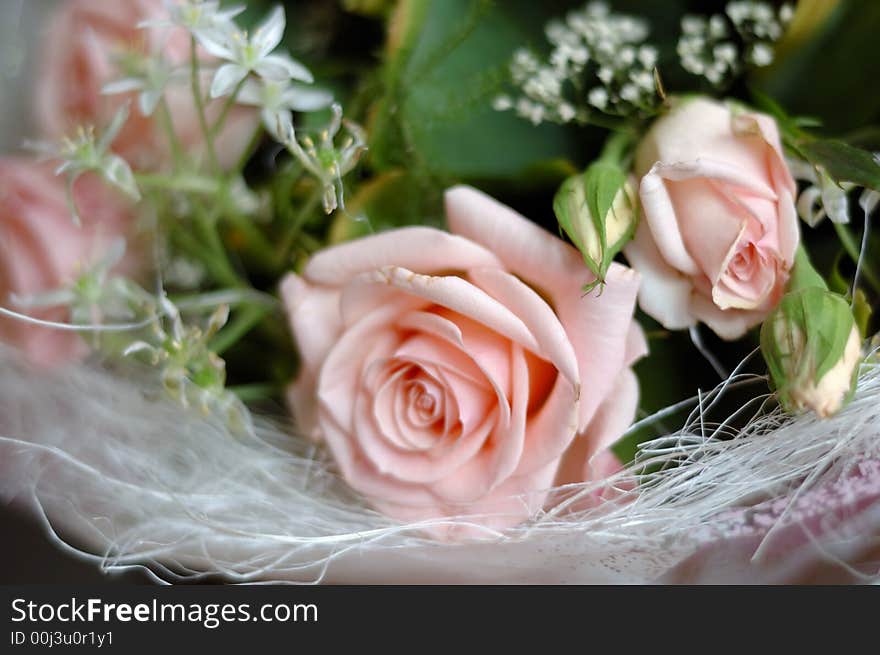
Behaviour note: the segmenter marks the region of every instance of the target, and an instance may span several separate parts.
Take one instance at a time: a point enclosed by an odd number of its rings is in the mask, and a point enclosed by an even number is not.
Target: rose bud
[[[828,417],[839,411],[853,393],[861,359],[861,339],[850,306],[842,296],[828,291],[822,279],[812,268],[802,249],[798,253],[790,289],[762,326],[761,335],[761,348],[782,405],[789,410],[812,409],[819,417]]]
[[[582,254],[585,262],[595,277],[594,281],[584,286],[583,291],[588,292],[598,285],[604,285],[607,272],[615,256],[632,237],[637,223],[637,201],[635,192],[626,175],[619,165],[605,161],[597,161],[582,174],[570,177],[561,186],[554,199],[554,211],[560,226]]]

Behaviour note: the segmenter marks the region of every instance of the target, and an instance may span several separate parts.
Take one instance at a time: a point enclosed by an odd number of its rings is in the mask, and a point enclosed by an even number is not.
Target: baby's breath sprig
[[[514,55],[510,65],[511,79],[523,94],[517,97],[503,95],[496,97],[493,106],[498,110],[513,110],[536,125],[544,121],[560,123],[605,123],[601,116],[621,117],[648,116],[655,112],[660,102],[654,72],[658,55],[657,48],[647,43],[648,25],[644,20],[628,15],[612,13],[605,2],[593,1],[581,9],[569,13],[564,20],[552,20],[544,30],[553,49],[546,62],[528,49],[520,49]]]
[[[748,66],[763,67],[769,65],[774,60],[774,45],[782,36],[793,15],[792,5],[785,4],[778,11],[768,2],[749,0],[735,0],[727,4],[724,14],[708,16],[685,15],[681,22],[682,34],[676,47],[682,67],[690,73],[704,77],[714,86],[720,87],[739,74]]]

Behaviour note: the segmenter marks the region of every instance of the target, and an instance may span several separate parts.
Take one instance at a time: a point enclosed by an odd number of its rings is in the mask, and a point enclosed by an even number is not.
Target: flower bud
[[[606,161],[597,161],[582,174],[570,177],[561,186],[554,199],[554,211],[560,226],[583,255],[586,264],[596,277],[592,283],[585,285],[584,291],[589,292],[596,286],[604,283],[608,268],[616,255],[634,234],[638,215],[637,195],[620,165]]]
[[[853,394],[861,355],[861,339],[850,308],[844,298],[819,286],[812,286],[788,293],[763,324],[761,332],[761,347],[782,404],[788,410],[809,408],[821,417],[827,417],[837,412]]]

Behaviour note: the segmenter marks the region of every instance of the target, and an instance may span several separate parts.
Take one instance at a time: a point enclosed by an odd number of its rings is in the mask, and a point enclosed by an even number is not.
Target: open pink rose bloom
[[[644,276],[639,298],[642,309],[669,329],[679,329],[703,322],[724,339],[737,339],[766,316],[781,298],[799,240],[798,219],[794,202],[796,187],[784,159],[776,124],[770,116],[746,111],[735,112],[721,103],[703,99],[687,100],[656,122],[636,152],[636,172],[643,176],[639,187],[644,217],[633,240],[626,248],[627,259]]]
[[[428,583],[718,583],[847,582],[880,579],[880,332],[880,242],[873,227],[880,207],[880,103],[867,35],[880,33],[880,15],[850,3],[662,3],[396,2],[229,2],[213,0],[71,0],[0,3],[0,25],[10,26],[0,64],[0,146],[13,153],[0,155],[0,499],[26,511],[48,538],[105,573],[140,567],[164,582],[207,577],[239,582]],[[848,51],[847,25],[861,45]]]
[[[601,297],[582,297],[580,288],[590,275],[575,249],[475,189],[457,186],[445,194],[450,234],[429,228],[413,227],[373,236],[323,251],[311,259],[301,276],[291,275],[283,282],[283,294],[304,366],[289,395],[302,430],[327,442],[347,481],[381,511],[402,520],[415,521],[469,515],[476,524],[499,528],[520,523],[541,508],[547,492],[555,483],[600,479],[614,470],[615,460],[605,450],[629,425],[637,407],[638,386],[629,366],[646,352],[644,337],[632,318],[639,275],[617,264],[609,271],[607,287]],[[445,534],[439,523],[432,532]]]

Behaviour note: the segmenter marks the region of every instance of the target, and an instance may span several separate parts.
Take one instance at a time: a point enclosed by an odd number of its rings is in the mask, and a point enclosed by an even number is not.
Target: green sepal
[[[635,195],[627,181],[627,175],[619,165],[606,161],[596,161],[584,173],[570,177],[561,185],[554,199],[553,208],[560,226],[581,253],[587,266],[595,276],[595,280],[584,286],[584,292],[589,292],[597,286],[605,284],[605,276],[614,258],[632,237],[637,224],[638,210]]]
[[[792,268],[786,290],[789,293],[809,288],[815,287],[827,291],[828,287],[824,279],[814,268],[802,243],[796,249],[794,264]]]
[[[786,294],[761,327],[761,349],[770,372],[773,383],[784,406],[790,407],[789,394],[791,388],[810,382],[817,384],[842,358],[855,322],[849,305],[843,297],[816,286],[810,286]]]

